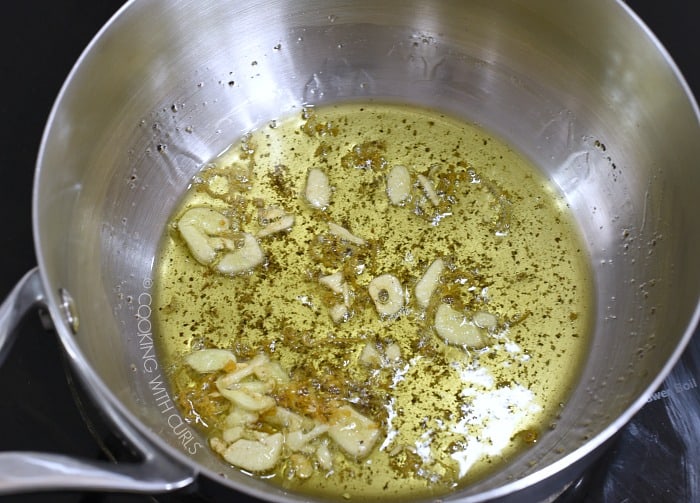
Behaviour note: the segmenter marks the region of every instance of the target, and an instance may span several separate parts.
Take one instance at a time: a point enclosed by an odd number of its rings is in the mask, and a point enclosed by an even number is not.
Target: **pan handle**
[[[125,437],[141,452],[142,460],[131,463],[114,463],[76,458],[59,454],[36,452],[0,452],[0,495],[18,493],[57,490],[86,490],[143,493],[164,493],[185,487],[193,483],[196,476],[191,469],[175,461],[133,428],[113,407],[107,406],[104,411]],[[38,268],[34,268],[23,277],[0,306],[0,366],[4,361],[11,348],[16,327],[27,312],[46,304],[46,296]]]

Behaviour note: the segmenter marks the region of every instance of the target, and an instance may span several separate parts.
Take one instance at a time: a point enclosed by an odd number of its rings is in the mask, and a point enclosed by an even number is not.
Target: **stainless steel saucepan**
[[[358,98],[399,101],[445,110],[486,127],[529,157],[560,187],[582,230],[595,276],[596,313],[590,353],[580,380],[557,423],[529,452],[488,478],[449,497],[445,501],[534,500],[556,493],[570,482],[644,403],[676,361],[698,321],[700,290],[700,128],[698,108],[677,70],[656,40],[623,3],[610,0],[573,1],[551,0],[334,1],[330,0],[132,0],[121,9],[90,44],[67,79],[48,120],[37,163],[33,203],[33,223],[38,266],[24,277],[0,308],[0,357],[7,352],[13,328],[22,314],[36,305],[46,306],[75,373],[110,420],[144,456],[137,464],[109,465],[41,453],[0,452],[0,493],[69,488],[161,492],[196,484],[288,503],[307,499],[227,469],[173,406],[153,339],[153,266],[158,242],[167,219],[198,169],[246,131],[299,110],[302,104],[320,104]]]

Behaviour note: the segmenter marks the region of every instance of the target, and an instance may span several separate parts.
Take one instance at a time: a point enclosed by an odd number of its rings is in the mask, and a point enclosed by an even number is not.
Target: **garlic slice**
[[[477,326],[462,313],[457,311],[445,304],[440,304],[436,311],[434,325],[434,327],[438,335],[449,344],[477,348],[483,347],[486,343],[486,340],[482,333],[482,330]]]
[[[308,171],[305,191],[305,195],[307,200],[312,207],[323,210],[330,204],[331,188],[328,177],[320,168],[313,168]]]
[[[363,348],[360,354],[359,359],[363,364],[371,366],[381,366],[382,360],[380,353],[372,342],[368,342]]]
[[[432,183],[425,175],[419,174],[417,177],[426,195],[430,201],[434,206],[438,206],[440,202],[440,198],[434,188]]]
[[[276,404],[275,399],[264,393],[265,389],[261,389],[258,385],[265,384],[260,382],[249,382],[237,384],[230,388],[220,387],[217,381],[217,388],[223,397],[229,400],[238,406],[248,411],[257,412],[262,412],[274,408]]]
[[[240,439],[232,443],[223,453],[223,457],[230,463],[238,467],[251,472],[264,472],[270,470],[275,467],[280,457],[284,441],[282,433],[275,433],[275,434],[262,436],[256,440]]]
[[[478,326],[487,329],[496,327],[498,321],[496,316],[487,312],[481,311],[474,314],[473,319],[474,323]]]
[[[351,243],[361,246],[365,244],[365,240],[359,237],[354,235],[347,229],[339,225],[332,222],[328,223],[330,233],[334,235]]]
[[[385,350],[385,355],[387,360],[391,363],[399,361],[401,358],[401,348],[397,343],[392,343],[387,346]]]
[[[290,379],[288,375],[279,362],[275,361],[269,361],[265,364],[255,366],[254,373],[258,379],[265,382],[277,384],[283,384],[288,383]]]
[[[228,428],[233,428],[237,426],[249,426],[258,421],[259,417],[257,413],[239,408],[235,407],[227,414],[224,424]]]
[[[343,294],[344,288],[343,289],[344,280],[342,272],[337,272],[332,274],[320,277],[319,279],[319,283],[328,288],[335,293],[339,294]]]
[[[395,165],[387,176],[387,194],[390,200],[393,205],[400,205],[407,200],[410,194],[411,186],[411,180],[409,171],[404,165]]]
[[[324,424],[318,424],[309,432],[305,433],[301,430],[290,431],[286,436],[286,446],[293,451],[302,451],[309,443],[329,430],[329,426]]]
[[[372,450],[380,435],[379,425],[369,418],[361,414],[349,406],[341,406],[334,415],[333,421],[328,430],[329,435],[346,453],[355,458],[360,459],[368,455]]]
[[[316,458],[321,468],[327,471],[333,469],[333,456],[326,442],[320,444],[316,450]]]
[[[444,261],[439,258],[433,261],[416,285],[415,290],[415,296],[419,306],[424,309],[428,307],[432,295],[439,283],[440,277],[444,269],[445,265]]]
[[[242,425],[238,425],[225,429],[222,433],[222,437],[225,442],[230,444],[243,437],[245,430]]]
[[[295,216],[290,214],[286,214],[270,222],[257,233],[257,237],[265,237],[275,233],[281,232],[292,228],[295,222]]]
[[[336,304],[329,308],[329,312],[330,316],[334,323],[338,324],[347,321],[349,318],[349,311],[348,307],[344,304]]]
[[[306,429],[311,429],[315,424],[312,420],[283,407],[277,406],[273,411],[266,413],[265,418],[266,422],[276,426],[285,428],[291,431]]]
[[[209,373],[221,370],[230,363],[236,363],[235,355],[229,350],[213,348],[190,352],[185,358],[185,363],[199,373]]]
[[[222,214],[210,208],[202,207],[194,207],[186,211],[182,216],[178,222],[178,229],[182,237],[196,260],[205,265],[210,264],[217,258],[217,250],[221,247],[214,237],[225,232],[230,228],[230,221]]]
[[[391,316],[396,314],[404,307],[405,298],[402,285],[399,280],[395,276],[388,274],[384,274],[373,279],[368,286],[368,291],[370,296],[374,302],[377,312],[382,316]]]
[[[228,388],[240,382],[245,378],[254,374],[258,369],[260,367],[269,363],[270,361],[266,354],[258,354],[249,361],[238,363],[235,370],[221,377],[217,381],[217,386],[225,387]]]
[[[258,243],[257,239],[252,235],[248,233],[243,233],[244,242],[243,246],[224,255],[222,259],[215,266],[218,271],[225,274],[238,274],[249,271],[263,262],[264,258],[263,252]]]

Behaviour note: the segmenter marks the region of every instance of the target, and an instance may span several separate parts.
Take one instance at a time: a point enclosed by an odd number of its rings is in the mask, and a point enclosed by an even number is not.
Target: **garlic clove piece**
[[[245,430],[242,425],[238,425],[225,429],[222,433],[222,437],[225,442],[230,444],[243,437]]]
[[[334,323],[339,324],[345,322],[349,320],[350,314],[348,307],[344,304],[336,304],[329,308],[329,314]]]
[[[344,289],[343,288],[344,280],[342,272],[340,271],[329,275],[323,276],[319,278],[319,283],[324,286],[328,288],[335,293],[339,294],[343,294]]]
[[[395,363],[401,359],[401,347],[395,343],[391,343],[386,347],[385,352],[386,359],[391,363]]]
[[[277,233],[291,229],[294,225],[295,221],[295,216],[290,214],[286,214],[274,220],[261,229],[257,234],[258,237],[266,237],[272,234]]]
[[[290,431],[301,430],[308,430],[314,427],[314,421],[290,410],[284,407],[276,406],[273,411],[268,411],[265,415],[265,421],[272,425],[284,428]]]
[[[424,309],[428,307],[431,298],[440,281],[440,277],[444,269],[445,265],[444,261],[439,258],[433,261],[416,285],[415,290],[415,296],[419,306]]]
[[[191,352],[185,356],[185,363],[194,370],[200,373],[212,373],[223,369],[230,363],[236,363],[236,356],[229,350],[212,348],[201,350]]]
[[[177,226],[181,236],[187,245],[194,258],[200,263],[206,265],[210,264],[216,259],[218,246],[216,240],[213,236],[226,232],[230,227],[230,223],[229,219],[214,209],[205,207],[195,207],[187,210],[181,217],[178,222]]]
[[[325,172],[318,168],[311,168],[308,173],[307,178],[305,192],[306,199],[312,207],[323,210],[329,205],[331,196],[331,187],[328,177]]]
[[[353,234],[347,229],[339,225],[329,221],[328,225],[330,233],[344,240],[356,245],[361,246],[367,242],[364,239]]]
[[[476,325],[481,328],[488,329],[496,327],[498,320],[496,316],[488,312],[481,311],[474,314],[473,320]]]
[[[242,469],[252,472],[265,472],[274,468],[279,461],[284,442],[283,434],[279,433],[263,436],[256,440],[240,439],[234,442],[224,451],[223,456],[226,461]]]
[[[237,249],[225,254],[216,266],[217,271],[226,274],[238,274],[249,271],[262,263],[264,259],[264,254],[258,243],[257,239],[252,235],[248,233],[243,233],[243,245]]]
[[[316,450],[316,459],[320,467],[325,470],[331,470],[333,467],[333,455],[328,447],[327,443],[321,443]]]
[[[436,311],[434,323],[434,327],[437,333],[443,340],[449,344],[474,348],[480,348],[486,345],[486,339],[483,334],[481,329],[470,320],[462,313],[445,304],[440,304]]]
[[[227,217],[212,208],[204,207],[194,207],[187,210],[181,217],[178,222],[178,227],[185,226],[192,226],[198,229],[203,233],[210,235],[215,235],[223,233],[229,229],[230,223]]]
[[[359,361],[365,365],[379,367],[382,363],[382,359],[380,353],[372,342],[368,342],[363,348],[361,352],[359,357]]]
[[[290,431],[286,436],[285,442],[288,448],[293,451],[299,451],[304,450],[309,443],[318,437],[324,434],[329,430],[329,426],[324,424],[318,424],[310,431],[305,433],[303,430],[298,430]]]
[[[233,407],[224,420],[224,424],[227,428],[231,428],[239,426],[243,426],[248,427],[257,422],[260,416],[257,413],[236,407]]]
[[[417,177],[427,197],[434,206],[438,206],[440,202],[440,198],[434,188],[432,183],[429,178],[424,175],[419,174]]]
[[[402,165],[395,165],[387,176],[387,194],[391,203],[398,206],[405,202],[409,198],[411,187],[411,178],[408,169]]]
[[[245,410],[258,413],[272,409],[277,405],[274,398],[263,393],[248,384],[259,384],[257,383],[244,383],[236,385],[234,388],[227,388],[219,387],[218,389],[222,396],[235,404]]]
[[[403,288],[398,278],[390,274],[384,274],[373,279],[368,286],[368,292],[374,303],[377,311],[380,316],[392,316],[398,313],[404,307],[405,299]]]
[[[328,433],[332,440],[348,454],[357,459],[365,458],[372,450],[380,435],[379,425],[367,417],[361,414],[349,406],[342,406],[334,413]]]

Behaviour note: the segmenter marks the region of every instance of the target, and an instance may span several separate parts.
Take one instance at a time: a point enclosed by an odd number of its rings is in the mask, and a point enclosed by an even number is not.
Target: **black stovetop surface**
[[[32,241],[31,218],[31,188],[35,160],[43,128],[54,100],[71,67],[95,33],[122,4],[119,0],[68,0],[60,1],[24,0],[20,2],[3,3],[4,12],[0,19],[0,169],[3,174],[0,191],[0,298],[4,297],[24,273],[36,264]],[[568,501],[599,502],[700,502],[700,335],[698,331],[681,361],[658,392],[622,432],[610,450],[581,483],[580,488]],[[0,450],[44,450],[102,459],[102,451],[84,423],[67,384],[59,347],[54,335],[45,331],[36,316],[29,316],[19,328],[17,340],[7,361],[0,369]],[[629,4],[649,26],[674,58],[696,96],[700,96],[699,36],[692,0],[629,0]],[[0,502],[67,502],[139,503],[153,500],[147,496],[107,494],[52,493],[0,497]],[[251,501],[240,495],[236,501]]]

